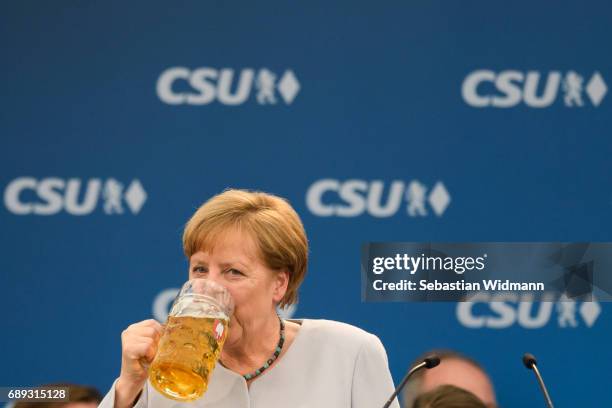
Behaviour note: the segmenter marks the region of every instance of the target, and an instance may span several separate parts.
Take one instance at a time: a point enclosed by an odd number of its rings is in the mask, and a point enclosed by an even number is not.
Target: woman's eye
[[[241,271],[231,268],[233,269],[230,269],[226,272],[229,273],[230,275],[237,276],[244,276],[244,275]]]
[[[200,266],[197,266],[193,268],[193,272],[201,273],[205,273],[206,271],[204,267]]]

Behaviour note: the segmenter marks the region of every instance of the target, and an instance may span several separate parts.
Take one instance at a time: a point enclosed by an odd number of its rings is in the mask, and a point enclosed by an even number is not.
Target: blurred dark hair
[[[487,408],[485,404],[473,394],[466,390],[450,385],[442,385],[417,397],[414,403],[414,408]]]

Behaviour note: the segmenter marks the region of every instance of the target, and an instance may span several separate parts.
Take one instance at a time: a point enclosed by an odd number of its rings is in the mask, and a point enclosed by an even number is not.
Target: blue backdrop
[[[610,406],[612,309],[605,303],[576,304],[570,319],[555,305],[508,302],[501,304],[373,304],[360,302],[360,244],[370,241],[612,241],[612,115],[608,86],[612,80],[612,7],[605,1],[547,3],[520,0],[509,3],[479,1],[341,2],[143,2],[6,2],[0,6],[1,79],[0,220],[0,307],[5,317],[0,343],[0,386],[29,385],[60,381],[90,383],[106,391],[120,371],[120,331],[133,322],[160,315],[167,303],[166,289],[179,287],[188,277],[180,241],[183,224],[201,202],[228,187],[259,189],[287,197],[302,217],[311,242],[311,263],[294,316],[332,319],[352,323],[378,335],[386,347],[396,383],[421,351],[447,346],[479,359],[491,374],[501,406],[543,406],[534,378],[520,364],[523,351],[536,354],[557,407]]]

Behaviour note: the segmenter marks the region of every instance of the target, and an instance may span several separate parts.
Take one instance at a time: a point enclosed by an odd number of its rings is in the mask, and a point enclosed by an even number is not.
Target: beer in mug
[[[158,345],[158,350],[149,370],[149,379],[153,387],[165,396],[178,401],[194,401],[204,394],[228,333],[228,321],[233,309],[233,302],[230,295],[224,287],[206,279],[192,279],[184,285],[172,307],[162,336]]]

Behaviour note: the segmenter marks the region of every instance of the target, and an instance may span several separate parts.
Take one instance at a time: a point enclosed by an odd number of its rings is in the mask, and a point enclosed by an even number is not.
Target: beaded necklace
[[[284,322],[280,316],[279,317],[280,325],[280,338],[276,348],[273,354],[266,362],[263,366],[253,372],[249,374],[243,375],[244,380],[250,380],[257,377],[263,373],[278,357],[282,350],[285,339],[285,326]]]

